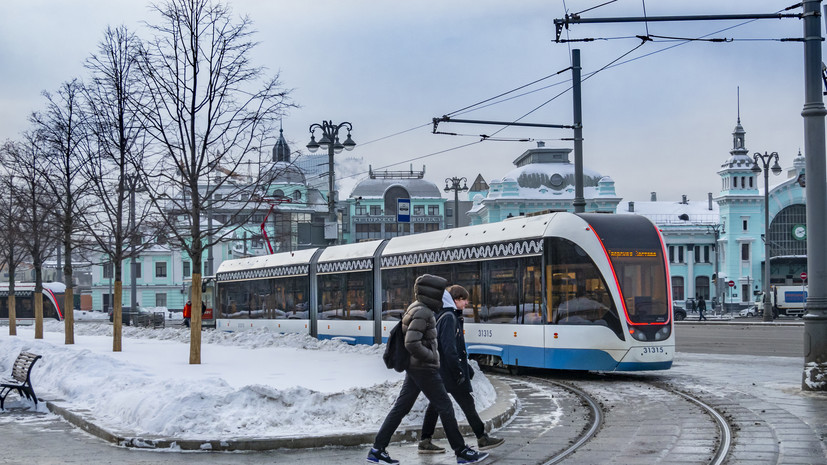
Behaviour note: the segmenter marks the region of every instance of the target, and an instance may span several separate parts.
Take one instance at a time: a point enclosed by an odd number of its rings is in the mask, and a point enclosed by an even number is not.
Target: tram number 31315
[[[493,337],[493,332],[492,330],[484,329],[479,329],[478,332],[478,337],[489,337],[487,338]]]
[[[644,347],[642,351],[642,354],[647,354],[664,353],[664,348],[659,346],[655,347]]]

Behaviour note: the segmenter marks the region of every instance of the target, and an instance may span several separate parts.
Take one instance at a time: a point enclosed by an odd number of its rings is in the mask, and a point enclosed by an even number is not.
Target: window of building
[[[684,278],[680,276],[671,276],[672,288],[672,296],[674,300],[684,300]]]
[[[706,263],[711,263],[710,261],[710,257],[711,247],[709,246],[704,246],[703,249],[704,249],[703,256],[703,262]]]
[[[678,258],[677,263],[684,263],[684,247],[682,246],[678,246]]]
[[[299,190],[295,190],[292,195],[292,197],[294,201],[298,201],[301,200],[302,196],[301,192]]]
[[[165,262],[156,262],[155,265],[155,277],[167,277],[167,263]]]
[[[750,259],[750,244],[748,243],[742,243],[741,246],[741,260],[744,261],[749,261]]]
[[[694,248],[694,263],[701,263],[702,253],[702,247],[696,245]]]
[[[363,216],[367,215],[367,206],[365,205],[364,205],[359,204],[355,205],[355,215],[359,216]]]
[[[191,262],[187,261],[183,261],[183,277],[190,277],[191,275]]]
[[[670,263],[674,263],[675,261],[675,246],[670,246],[668,247],[669,261]]]
[[[378,216],[382,215],[381,205],[371,205],[370,208],[370,215],[374,216]]]
[[[166,293],[156,293],[155,296],[155,306],[158,307],[166,307],[167,305],[167,297]]]
[[[107,279],[113,277],[113,263],[109,262],[111,263],[105,263],[102,267],[102,274],[103,278]]]
[[[429,205],[428,208],[428,215],[434,216],[439,215],[439,205]]]
[[[695,291],[697,295],[704,298],[705,300],[709,300],[710,296],[709,292],[710,290],[710,278],[706,276],[699,276],[695,278]]]
[[[749,187],[752,188],[753,188],[754,184],[754,177],[750,177],[749,180]]]
[[[142,276],[142,264],[140,261],[136,261],[135,264],[135,274],[136,278],[141,278]]]
[[[419,216],[425,215],[424,214],[425,210],[424,205],[414,205],[413,208],[413,214]]]
[[[742,219],[742,230],[744,231],[748,231],[748,219]]]

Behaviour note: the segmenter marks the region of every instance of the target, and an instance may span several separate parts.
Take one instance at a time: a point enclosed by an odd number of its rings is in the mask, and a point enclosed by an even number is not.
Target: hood
[[[456,309],[456,306],[454,301],[449,292],[446,290],[443,295],[442,302],[443,309],[444,308],[449,308]]]
[[[433,275],[426,274],[417,278],[414,287],[414,291],[416,300],[428,306],[432,311],[437,312],[442,309],[442,300],[447,284],[447,280],[441,277]]]

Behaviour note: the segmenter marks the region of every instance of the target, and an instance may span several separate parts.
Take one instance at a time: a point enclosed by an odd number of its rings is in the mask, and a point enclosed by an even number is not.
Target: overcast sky
[[[580,47],[584,78],[640,45],[639,38],[556,44],[553,20],[565,16],[563,0],[521,0],[517,2],[486,0],[436,1],[338,0],[290,1],[231,0],[235,14],[252,17],[260,44],[253,61],[279,75],[299,106],[284,119],[284,130],[293,150],[303,149],[309,139],[308,125],[325,120],[352,122],[356,149],[351,153],[377,169],[399,170],[426,166],[426,178],[443,187],[445,177],[499,179],[512,168],[514,159],[537,142],[489,141],[477,144],[479,134],[495,134],[501,127],[457,124],[440,125],[440,130],[471,136],[432,135],[432,120],[568,68],[570,47]],[[802,43],[759,40],[802,36],[802,22],[797,19],[755,21],[709,36],[719,38],[749,39],[726,43],[649,41],[618,62],[633,61],[604,70],[583,82],[584,166],[614,178],[618,195],[627,200],[648,200],[650,191],[658,192],[658,200],[677,200],[685,193],[692,200],[705,200],[707,192],[720,192],[719,167],[728,157],[737,116],[736,89],[740,86],[740,111],[749,152],[778,151],[785,169],[803,146],[803,47]],[[43,108],[42,90],[54,91],[64,81],[86,76],[82,63],[102,39],[104,27],[124,24],[148,38],[141,21],[159,21],[146,2],[134,0],[3,0],[0,11],[0,140],[17,138],[26,127],[29,112]],[[572,124],[572,92],[553,98],[569,87],[570,71],[521,91],[544,89],[455,117],[513,122],[535,109],[523,122]],[[644,3],[648,15],[776,12],[790,5],[791,1],[761,0],[675,2],[648,0]],[[649,35],[700,37],[744,22],[719,21],[699,23],[648,23]],[[646,33],[646,24],[574,25],[568,33],[571,38],[635,37]],[[572,147],[568,130],[511,128],[498,133],[497,137],[543,139],[548,146]],[[643,16],[644,1],[621,0],[585,13],[582,17]],[[569,12],[578,12],[599,4],[604,0],[565,0]]]

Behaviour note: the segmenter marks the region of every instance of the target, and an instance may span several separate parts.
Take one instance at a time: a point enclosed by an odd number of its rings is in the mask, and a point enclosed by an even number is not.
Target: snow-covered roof
[[[645,216],[658,225],[669,224],[690,224],[703,223],[714,224],[719,222],[719,208],[716,202],[711,202],[711,211],[709,201],[686,201],[688,202],[650,201],[638,202],[634,200],[634,211],[629,211],[629,202],[624,202],[618,205],[616,214],[635,214]],[[686,219],[682,219],[680,215],[686,215]]]

